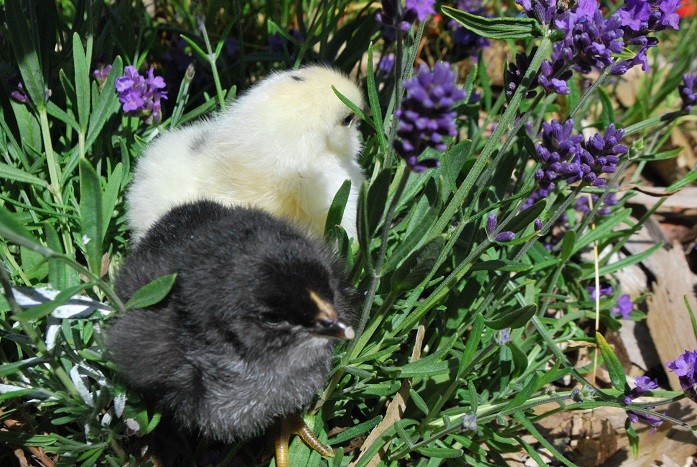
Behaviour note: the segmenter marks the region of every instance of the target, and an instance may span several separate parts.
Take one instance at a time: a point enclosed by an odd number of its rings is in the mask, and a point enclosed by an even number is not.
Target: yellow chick
[[[150,144],[137,164],[132,183],[127,194],[128,218],[134,241],[138,241],[152,225],[172,207],[196,200],[214,200],[226,205],[253,206],[316,232],[323,233],[329,207],[340,186],[347,179],[351,181],[351,189],[341,224],[350,237],[356,238],[356,217],[358,193],[364,177],[356,158],[361,148],[357,116],[333,93],[332,86],[360,108],[365,104],[360,89],[344,75],[324,66],[310,66],[301,69],[276,73],[258,83],[225,110],[213,118],[165,133]]]

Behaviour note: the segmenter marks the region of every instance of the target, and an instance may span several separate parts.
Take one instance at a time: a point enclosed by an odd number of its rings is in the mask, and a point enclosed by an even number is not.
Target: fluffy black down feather
[[[164,301],[146,308],[128,311],[107,328],[107,348],[127,383],[153,400],[179,424],[212,439],[228,442],[257,435],[282,416],[301,412],[310,402],[324,382],[333,350],[332,339],[312,333],[317,306],[309,297],[310,290],[335,307],[340,318],[349,324],[355,321],[351,290],[346,284],[336,256],[321,239],[307,236],[288,223],[255,209],[223,206],[214,202],[202,201],[173,208],[153,226],[125,261],[116,278],[115,291],[125,302],[142,286],[163,275],[177,273],[176,282]]]

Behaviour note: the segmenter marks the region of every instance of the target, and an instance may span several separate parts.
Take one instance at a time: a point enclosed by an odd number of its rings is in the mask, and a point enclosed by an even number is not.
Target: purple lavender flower
[[[629,420],[633,423],[637,423],[640,421],[647,423],[651,426],[651,432],[655,431],[663,422],[661,418],[651,415],[645,414],[641,414],[637,412],[630,410],[625,411]],[[651,409],[650,407],[646,409]]]
[[[678,376],[681,386],[689,398],[697,403],[697,351],[687,351],[687,350],[674,361],[667,362],[666,366]]]
[[[377,66],[378,70],[384,73],[390,73],[394,66],[396,58],[394,54],[392,53],[385,55],[381,55],[380,59]]]
[[[610,124],[607,128],[603,137],[598,132],[588,140],[585,145],[586,149],[590,152],[594,159],[594,163],[603,173],[612,173],[616,170],[616,166],[619,161],[619,155],[627,152],[629,148],[619,143],[624,135],[624,130],[616,128],[614,124]]]
[[[496,214],[490,213],[487,218],[486,227],[487,234],[492,235],[496,229],[498,222]],[[515,238],[515,233],[511,231],[501,231],[494,237],[495,241],[504,243],[511,241]]]
[[[166,85],[163,78],[159,76],[155,77],[153,66],[147,71],[147,78],[140,75],[134,66],[128,66],[124,68],[124,75],[115,80],[115,86],[124,112],[130,116],[136,116],[146,121],[146,123],[158,123],[162,120],[161,107],[161,99],[167,99],[166,91],[162,90]]]
[[[600,295],[601,297],[611,295],[613,291],[612,286],[602,286],[601,284],[600,289]],[[593,286],[589,286],[585,288],[589,293],[592,300],[596,300],[596,288]]]
[[[658,383],[647,376],[642,376],[635,378],[635,387],[627,394],[623,397],[623,402],[628,405],[632,403],[634,399],[640,396],[644,393],[658,389]],[[643,414],[630,410],[626,410],[627,416],[632,423],[637,423],[641,421],[650,425],[653,431],[662,424],[663,420],[655,416]]]
[[[26,104],[30,104],[30,99],[27,94],[22,82],[18,82],[15,90],[10,93],[10,96],[17,101]],[[44,92],[44,98],[45,102],[49,102],[48,101],[52,95],[52,90],[45,87]]]
[[[93,71],[93,75],[101,89],[105,83],[112,69],[112,65],[108,64],[102,64],[97,68]]]
[[[639,52],[632,58],[618,62],[613,69],[612,74],[622,74],[634,65],[641,64],[644,71],[649,71],[647,56],[648,48],[658,45],[658,39],[654,37],[649,37],[649,34],[669,28],[677,30],[679,26],[679,17],[676,12],[681,0],[628,0],[614,15],[619,19],[624,35],[624,41],[626,46],[640,46]]]
[[[624,294],[619,297],[616,307],[611,308],[611,312],[616,315],[621,315],[622,318],[627,320],[630,319],[630,312],[634,310],[634,305],[629,295],[628,294]]]
[[[635,378],[635,389],[638,395],[653,390],[658,389],[658,383],[647,376],[641,376]]]
[[[555,180],[563,177],[563,173],[569,173],[568,161],[575,157],[581,151],[582,135],[572,135],[574,123],[571,118],[563,124],[556,120],[542,124],[542,141],[535,146],[538,158],[543,166],[535,172],[535,178],[539,185],[538,193],[541,198],[545,198],[555,187]]]
[[[506,97],[509,101],[513,96],[515,92],[522,82],[523,78],[529,67],[531,61],[531,57],[536,53],[538,47],[534,47],[529,54],[521,53],[517,53],[515,57],[515,61],[508,64],[507,68],[504,75],[505,91]],[[533,90],[539,85],[538,80],[539,73],[534,76],[529,85],[525,97],[530,98],[534,97],[537,92]]]
[[[487,233],[492,235],[496,228],[498,223],[496,214],[492,213],[490,213],[487,218],[486,229]]]
[[[400,109],[395,114],[398,119],[398,129],[397,134],[401,139],[395,140],[394,147],[397,153],[404,159],[411,170],[419,172],[431,167],[437,167],[439,163],[436,159],[429,159],[419,162],[416,158],[428,147],[442,152],[447,148],[443,138],[455,136],[457,132],[455,124],[456,113],[451,109],[455,102],[464,99],[466,93],[455,86],[456,75],[448,63],[438,62],[431,72],[425,64],[421,65],[415,76],[403,83],[407,94],[401,103]]]
[[[561,8],[557,4],[557,0],[516,0],[516,3],[520,5],[529,17],[536,19],[540,22],[548,25],[552,23]]]
[[[505,328],[501,330],[500,330],[494,337],[495,342],[499,345],[501,346],[505,345],[509,342],[511,341],[510,328]]]
[[[687,350],[675,360],[667,363],[666,366],[679,377],[691,378],[692,381],[695,381],[695,376],[697,372],[697,350],[693,351],[687,351]]]
[[[564,95],[570,92],[567,82],[573,74],[572,70],[569,67],[569,62],[564,60],[556,60],[552,62],[548,60],[544,60],[541,65],[538,79],[541,86],[544,90],[550,93],[555,93]]]
[[[415,13],[418,20],[422,22],[430,15],[435,14],[435,11],[433,7],[435,0],[406,0],[406,6],[407,10],[413,10]]]
[[[697,73],[683,74],[682,83],[677,87],[683,103],[682,108],[686,111],[690,111],[693,105],[697,104]]]
[[[509,242],[515,239],[516,235],[514,232],[510,231],[502,231],[495,236],[494,239],[498,242],[504,243]]]
[[[22,83],[21,82],[17,84],[17,89],[11,92],[10,96],[17,101],[22,103],[27,104],[31,101],[30,100],[25,91]]]
[[[601,71],[612,63],[612,52],[619,53],[623,48],[621,21],[615,16],[605,19],[602,14],[596,0],[580,0],[574,9],[565,13],[555,20],[555,27],[566,33],[565,39],[555,43],[551,59],[552,63],[559,61],[570,63],[573,68],[582,73],[587,74],[593,67]]]
[[[556,120],[542,124],[542,142],[536,144],[536,154],[542,166],[535,173],[535,178],[538,183],[537,197],[544,198],[556,187],[555,180],[563,180],[569,183],[581,181],[586,182],[594,186],[605,186],[606,180],[599,176],[605,173],[611,173],[615,171],[620,155],[626,153],[628,149],[619,143],[624,134],[623,129],[616,129],[613,123],[608,126],[605,136],[597,134],[584,143],[582,135],[572,135],[573,125],[573,120],[569,119],[563,125]]]

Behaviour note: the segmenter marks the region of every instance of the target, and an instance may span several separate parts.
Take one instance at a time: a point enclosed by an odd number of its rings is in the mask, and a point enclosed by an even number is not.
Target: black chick
[[[146,283],[167,274],[177,273],[174,286],[166,298],[158,304],[123,314],[107,331],[107,346],[112,358],[128,384],[157,402],[159,409],[170,414],[177,424],[208,439],[230,442],[258,435],[272,425],[301,413],[323,384],[329,368],[335,339],[351,339],[353,335],[354,308],[351,304],[352,291],[345,283],[337,258],[321,239],[308,237],[288,223],[255,209],[224,206],[208,200],[174,207],[150,229],[125,261],[115,281],[115,292],[124,302]]]

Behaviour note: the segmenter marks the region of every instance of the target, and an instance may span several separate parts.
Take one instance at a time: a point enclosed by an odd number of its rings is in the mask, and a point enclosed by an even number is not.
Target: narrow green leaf
[[[57,106],[53,101],[49,100],[46,106],[46,110],[48,114],[65,123],[75,131],[79,131],[79,125],[77,121],[70,115],[65,111]]]
[[[615,119],[612,101],[607,91],[604,88],[600,87],[597,90],[599,95],[602,106],[602,112],[600,117],[599,122],[602,128],[607,128],[608,125],[615,122]]]
[[[96,275],[100,275],[102,256],[103,223],[102,204],[102,197],[99,177],[89,161],[83,158],[79,161],[80,183],[80,209],[81,231],[85,245],[85,250],[90,270]]]
[[[408,236],[402,238],[397,246],[390,253],[387,257],[383,265],[382,271],[383,275],[393,270],[401,262],[420,244],[427,240],[425,234],[436,219],[438,215],[438,209],[430,204],[427,198],[423,197],[412,211],[412,217],[409,218],[409,226],[406,231]]]
[[[371,419],[349,428],[328,440],[328,444],[331,445],[340,444],[355,438],[367,432],[379,424],[383,417],[379,415]]]
[[[338,91],[333,85],[331,88],[336,96],[363,121],[365,122],[374,128],[374,124],[372,120],[367,116],[363,110]]]
[[[419,393],[412,388],[410,388],[409,392],[412,400],[417,408],[423,413],[427,416],[429,415],[429,411],[428,407],[426,403]]]
[[[691,323],[693,328],[693,333],[697,339],[697,319],[689,301],[687,296],[686,294],[683,298],[687,309],[690,316]]]
[[[625,427],[627,436],[629,443],[632,456],[633,459],[638,459],[639,451],[639,446],[640,440],[639,436],[633,427],[628,417],[625,422]]]
[[[359,199],[357,209],[357,217],[358,239],[360,248],[369,264],[369,268],[372,268],[372,258],[369,247],[372,238],[368,223],[367,214],[368,209],[367,204],[368,192],[369,190],[367,181],[363,181],[359,195]]]
[[[431,376],[448,373],[453,370],[455,366],[453,360],[443,360],[443,355],[436,355],[435,357],[432,355],[407,364],[403,366],[399,369],[399,378],[411,378]]]
[[[366,83],[369,105],[372,114],[373,122],[373,126],[375,129],[377,138],[384,157],[388,154],[389,146],[385,135],[382,117],[382,111],[380,107],[379,99],[373,66],[373,59],[374,55],[372,41],[368,47],[367,58],[367,64]]]
[[[432,458],[445,459],[450,458],[455,459],[463,457],[464,452],[462,449],[448,448],[435,448],[425,447],[417,449],[417,452],[425,456]]]
[[[443,248],[445,242],[442,237],[436,237],[410,254],[404,262],[396,270],[391,279],[391,285],[394,290],[410,290],[419,285],[424,278],[425,279],[436,262]]]
[[[23,369],[42,364],[46,363],[48,360],[44,358],[34,357],[18,361],[4,364],[0,365],[0,377],[5,377],[9,375],[13,374]]]
[[[115,208],[121,193],[125,170],[122,163],[119,161],[110,175],[102,197],[102,208],[103,212],[102,223],[103,228],[102,237],[103,241],[109,226],[109,225],[113,218]]]
[[[546,207],[546,200],[542,199],[533,204],[531,207],[520,212],[505,226],[505,230],[509,230],[514,232],[518,232],[523,230],[533,223],[539,217]]]
[[[500,330],[506,328],[516,329],[525,326],[530,319],[534,316],[537,310],[537,304],[530,304],[506,313],[502,316],[485,320],[485,324],[491,329]]]
[[[17,221],[14,214],[7,210],[4,206],[0,206],[0,238],[8,238],[10,234],[22,237],[34,243],[38,243],[38,241],[21,222]]]
[[[112,69],[98,97],[97,97],[90,116],[86,140],[86,147],[89,149],[97,138],[108,118],[118,111],[120,105],[118,99],[117,93],[115,91],[115,79],[123,73],[123,67],[121,58],[117,56],[112,65]]]
[[[503,412],[518,407],[524,403],[543,385],[540,381],[539,375],[535,374],[525,387],[521,391],[517,393],[515,397],[508,402],[501,410]]]
[[[600,276],[608,275],[632,265],[637,264],[649,257],[656,251],[664,247],[664,243],[659,243],[652,246],[643,252],[632,255],[615,262],[602,266],[599,270]],[[584,278],[594,277],[594,271],[587,273],[589,274],[584,274]]]
[[[440,158],[442,167],[438,169],[445,182],[446,191],[449,193],[457,190],[457,181],[471,153],[472,140],[466,139],[459,142],[451,148]]]
[[[575,251],[576,232],[572,230],[568,230],[564,235],[562,239],[561,247],[560,260],[563,262],[567,261]]]
[[[80,282],[79,276],[76,270],[72,268],[66,263],[62,261],[49,260],[48,263],[49,266],[48,273],[49,282],[55,290],[63,290],[79,284]],[[48,247],[59,254],[64,254],[62,241],[57,231],[52,223],[44,223],[44,230]]]
[[[82,45],[81,39],[76,31],[72,36],[73,48],[74,78],[77,106],[78,120],[81,130],[86,133],[89,118],[90,106],[89,60]]]
[[[489,39],[503,40],[510,39],[528,39],[540,36],[542,31],[537,21],[531,18],[523,17],[504,17],[486,18],[466,12],[458,10],[449,6],[442,6],[441,11],[447,16],[453,19],[466,29],[476,34]]]
[[[697,170],[693,169],[681,179],[667,187],[665,191],[668,192],[674,192],[695,181],[697,181]]]
[[[41,128],[37,116],[30,109],[30,107],[10,99],[11,105],[19,131],[20,140],[24,152],[32,152],[40,154],[43,146]]]
[[[594,229],[589,230],[576,241],[573,249],[573,253],[576,253],[586,246],[596,241],[600,241],[608,236],[613,231],[615,227],[624,222],[631,215],[631,209],[625,208],[614,213],[612,217],[607,218],[599,225]]]
[[[168,295],[176,280],[176,274],[170,274],[158,278],[150,282],[142,287],[137,291],[133,295],[128,301],[125,306],[127,310],[146,308],[161,301]]]
[[[19,0],[7,0],[5,3],[6,23],[9,33],[7,37],[12,45],[24,86],[28,96],[37,108],[44,108],[46,97],[45,93],[46,89],[43,72],[38,52],[38,46],[37,33],[35,21],[36,17],[34,9],[37,5],[32,2],[26,3],[28,10],[24,12],[23,3]]]
[[[523,374],[527,370],[528,366],[528,359],[527,355],[523,352],[515,341],[510,341],[505,345],[510,349],[513,363],[514,363],[514,368],[511,374],[511,378],[515,378]]]
[[[471,364],[483,335],[483,331],[485,327],[484,319],[481,314],[477,314],[475,318],[464,350],[460,362],[458,370],[458,377],[465,377],[464,370]],[[470,395],[474,394],[475,397],[471,401],[473,413],[476,413],[476,407],[477,403],[476,398],[476,389],[471,383],[467,383],[470,390]]]
[[[0,444],[3,444],[7,446],[11,445],[36,446],[50,446],[56,443],[57,439],[57,435],[53,434],[49,435],[33,435],[22,432],[18,432],[0,431]]]
[[[325,234],[328,234],[336,226],[341,224],[346,204],[348,200],[351,189],[351,180],[345,180],[335,195],[328,212],[325,227]]]
[[[471,272],[483,270],[493,270],[501,272],[521,272],[530,271],[533,266],[529,264],[503,259],[498,259],[475,263],[474,263],[471,269]]]
[[[385,210],[390,184],[392,180],[392,170],[383,168],[371,184],[368,191],[367,200],[367,214],[368,228],[371,235],[376,231],[380,224]]]
[[[46,181],[20,169],[5,163],[0,162],[0,179],[14,180],[39,186],[43,188],[47,188],[47,184]]]
[[[208,56],[206,52],[192,39],[183,34],[180,34],[180,37],[188,43],[192,48],[201,58],[207,62],[208,60]]]
[[[617,356],[601,334],[596,332],[596,342],[598,345],[602,356],[608,370],[613,387],[620,391],[625,391],[628,387],[624,370]]]
[[[542,435],[524,413],[520,412],[516,412],[513,417],[524,426],[545,448],[551,452],[555,459],[568,467],[575,467],[576,465],[570,461],[559,452],[554,445],[545,438]]]

